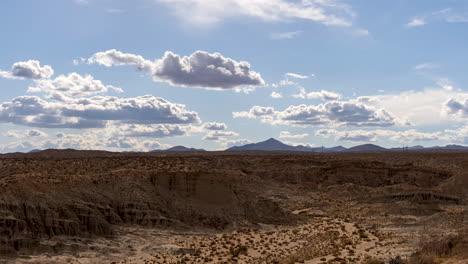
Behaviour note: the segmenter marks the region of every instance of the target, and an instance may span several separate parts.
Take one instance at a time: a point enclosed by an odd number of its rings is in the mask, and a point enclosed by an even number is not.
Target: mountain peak
[[[264,141],[266,143],[282,143],[274,138],[270,138]]]

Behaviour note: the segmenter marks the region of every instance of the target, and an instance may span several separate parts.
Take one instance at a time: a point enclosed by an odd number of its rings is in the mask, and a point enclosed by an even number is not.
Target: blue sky
[[[391,1],[335,0],[65,0],[20,0],[1,2],[0,7],[1,36],[0,79],[0,152],[24,151],[48,148],[106,149],[115,151],[146,150],[181,145],[215,150],[274,137],[288,143],[321,146],[349,146],[371,142],[382,146],[468,144],[468,69],[466,65],[468,58],[468,0],[397,0]]]

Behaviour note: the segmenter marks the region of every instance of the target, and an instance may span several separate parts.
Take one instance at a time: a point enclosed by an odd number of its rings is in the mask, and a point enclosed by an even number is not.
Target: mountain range
[[[268,139],[268,140],[256,143],[249,144],[242,146],[237,146],[226,149],[226,151],[245,151],[249,150],[266,151],[294,151],[317,152],[376,152],[399,151],[407,151],[440,150],[464,150],[468,151],[468,147],[457,145],[449,145],[442,147],[439,146],[426,148],[422,146],[418,146],[397,148],[385,148],[377,145],[371,144],[366,144],[355,146],[350,148],[346,148],[342,146],[338,146],[330,148],[322,147],[313,147],[300,145],[296,146],[288,145],[281,142],[273,138]]]
[[[373,144],[368,144],[358,145],[350,148],[346,148],[342,146],[337,146],[328,148],[326,147],[313,147],[301,145],[294,146],[286,144],[273,138],[268,139],[268,140],[256,143],[246,144],[248,145],[230,147],[224,151],[285,151],[308,152],[322,152],[326,153],[349,152],[375,152],[408,151],[468,151],[468,147],[459,145],[452,145],[429,147],[417,146],[393,148],[386,148]],[[160,149],[149,151],[152,152],[202,152],[207,150],[195,148],[190,148],[183,146],[175,146],[167,149]],[[36,149],[30,151],[30,153],[39,152],[42,150]]]

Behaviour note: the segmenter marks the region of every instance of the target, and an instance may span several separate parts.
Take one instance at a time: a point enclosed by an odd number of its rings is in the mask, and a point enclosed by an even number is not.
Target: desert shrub
[[[435,264],[439,263],[438,258],[443,258],[445,257],[459,254],[461,252],[468,252],[468,233],[465,231],[461,231],[455,235],[451,235],[443,237],[434,237],[434,236],[424,239],[427,241],[421,244],[421,249],[409,259],[409,264]]]
[[[433,238],[427,239],[427,242],[423,243],[421,248],[420,253],[428,255],[434,255],[440,257],[442,257],[450,255],[456,247],[464,243],[468,237],[466,232],[460,232],[455,235],[446,236],[441,238]]]
[[[242,254],[247,254],[247,250],[248,250],[247,246],[243,245],[237,245],[239,246],[231,247],[229,250],[230,254],[234,257],[237,257]]]
[[[406,261],[405,261],[399,256],[396,257],[391,259],[389,263],[390,264],[406,264]]]

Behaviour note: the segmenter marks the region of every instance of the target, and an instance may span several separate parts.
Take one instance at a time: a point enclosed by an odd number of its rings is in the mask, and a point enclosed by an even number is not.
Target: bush
[[[231,247],[229,250],[230,254],[234,257],[237,257],[242,254],[247,254],[247,250],[248,250],[247,246],[243,245],[237,245],[239,246]]]

